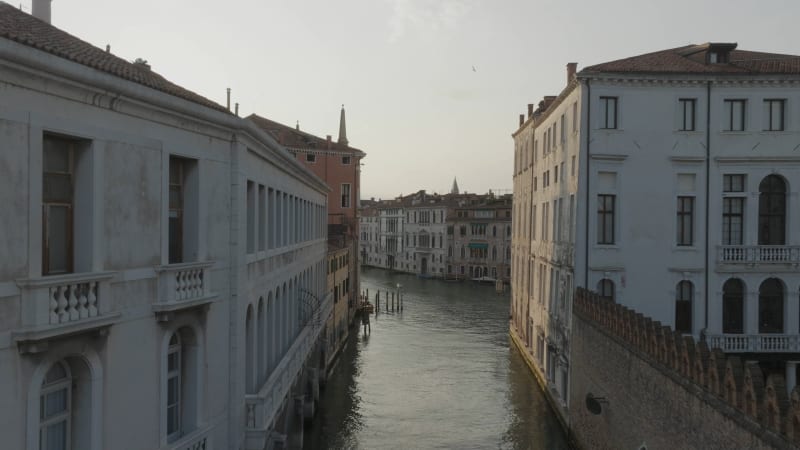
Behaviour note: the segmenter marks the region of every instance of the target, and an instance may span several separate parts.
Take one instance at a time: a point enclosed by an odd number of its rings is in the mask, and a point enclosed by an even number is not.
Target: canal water
[[[393,290],[401,283],[404,296],[404,312],[386,313],[383,294],[380,314],[371,316],[371,333],[365,335],[362,328],[350,337],[325,388],[317,417],[305,428],[304,449],[568,449],[564,434],[534,378],[508,337],[509,297],[494,292],[493,286],[420,279],[412,275],[392,273],[378,269],[362,269],[361,288],[368,289],[373,303],[375,291]]]

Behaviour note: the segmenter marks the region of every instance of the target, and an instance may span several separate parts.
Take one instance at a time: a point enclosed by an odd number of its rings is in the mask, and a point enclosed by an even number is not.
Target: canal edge
[[[516,350],[522,357],[526,364],[529,370],[534,376],[539,387],[554,413],[567,437],[567,443],[571,449],[584,450],[573,437],[572,433],[567,420],[562,414],[561,408],[556,402],[548,388],[545,380],[543,379],[535,368],[533,358],[527,351],[516,331],[510,324],[509,327],[509,334]]]

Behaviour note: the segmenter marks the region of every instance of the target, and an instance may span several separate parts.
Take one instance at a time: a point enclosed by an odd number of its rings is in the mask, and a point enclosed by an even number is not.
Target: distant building
[[[511,227],[512,195],[507,195],[497,198],[490,194],[484,196],[466,195],[454,196],[455,205],[448,211],[447,222],[447,260],[446,277],[451,278],[492,282],[499,280],[509,282],[511,274]]]
[[[710,345],[759,363],[764,374],[782,373],[790,390],[796,385],[800,330],[797,288],[800,284],[800,235],[789,225],[800,218],[800,208],[794,207],[792,181],[800,179],[800,160],[795,151],[800,130],[796,117],[800,100],[800,57],[742,50],[732,43],[708,43],[660,51],[584,68],[576,77],[574,64],[568,65],[567,87],[556,97],[546,97],[538,109],[522,117],[515,135],[515,214],[512,329],[521,336],[539,364],[539,374],[563,402],[569,395],[569,367],[570,301],[575,286],[583,286],[682,332],[705,340]]]
[[[0,110],[0,197],[4,206],[0,219],[0,422],[3,449],[262,449],[298,445],[304,417],[314,410],[325,325],[334,305],[325,288],[327,186],[263,131],[215,103],[166,80],[142,60],[131,63],[48,24],[50,1],[34,1],[42,21],[0,2],[0,81],[3,101]]]
[[[432,278],[480,279],[487,281],[499,280],[508,281],[510,276],[511,208],[511,195],[496,197],[492,194],[481,195],[475,194],[428,194],[423,190],[414,194],[387,201],[366,202],[362,209],[361,226],[361,237],[365,242],[362,246],[362,264],[410,273]],[[462,255],[453,247],[463,245],[465,249],[471,244],[475,250]],[[465,235],[453,236],[453,228],[460,230],[463,223]]]

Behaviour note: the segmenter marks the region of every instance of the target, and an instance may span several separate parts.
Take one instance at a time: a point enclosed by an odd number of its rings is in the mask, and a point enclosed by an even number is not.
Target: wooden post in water
[[[392,308],[393,313],[395,310],[395,296],[393,292],[391,294]]]

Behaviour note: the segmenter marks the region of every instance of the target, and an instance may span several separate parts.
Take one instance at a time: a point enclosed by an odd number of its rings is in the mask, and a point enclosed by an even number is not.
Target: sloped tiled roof
[[[173,83],[141,64],[134,64],[90,44],[22,11],[7,3],[0,1],[0,37],[22,44],[135,83],[220,111],[229,112],[225,107]]]
[[[327,140],[291,127],[254,114],[245,118],[251,121],[271,135],[276,140],[287,148],[302,149],[330,150],[357,154],[355,153],[363,154],[363,151],[346,145],[342,145],[332,140],[328,148],[329,143]]]
[[[800,56],[739,50],[730,50],[728,62],[711,64],[706,62],[706,53],[713,45],[731,45],[735,47],[735,44],[707,44],[691,45],[639,55],[586,67],[579,73],[583,75],[601,73],[669,73],[706,74],[779,75],[783,74],[794,75],[800,74]]]

